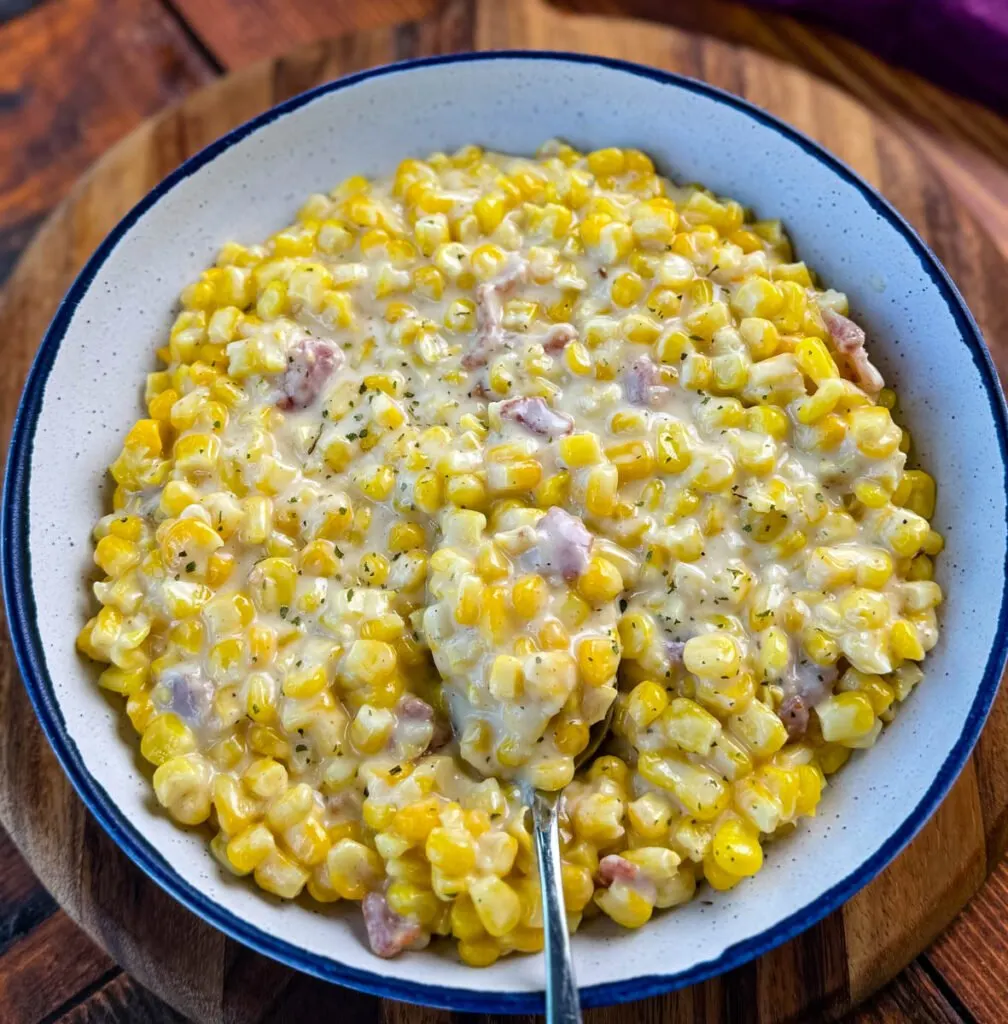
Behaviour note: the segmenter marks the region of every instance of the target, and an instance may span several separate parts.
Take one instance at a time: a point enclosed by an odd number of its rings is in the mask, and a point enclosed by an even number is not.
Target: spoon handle
[[[544,927],[546,966],[546,997],[545,1016],[546,1024],[580,1024],[582,1019],[568,933],[563,896],[557,814],[558,794],[536,792],[531,802],[535,843],[539,869]]]

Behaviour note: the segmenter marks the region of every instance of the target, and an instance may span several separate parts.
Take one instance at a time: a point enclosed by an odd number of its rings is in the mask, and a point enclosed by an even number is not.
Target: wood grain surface
[[[1008,318],[1001,299],[1008,207],[998,190],[1008,178],[1008,128],[996,116],[884,66],[853,46],[783,18],[757,17],[732,4],[695,5],[688,0],[631,0],[635,11],[677,21],[688,30],[622,23],[549,9],[539,0],[380,0],[318,4],[310,0],[50,0],[0,28],[0,271],[90,160],[114,139],[137,128],[79,183],[39,233],[0,299],[0,440],[4,441],[29,358],[70,278],[114,221],[182,158],[253,113],[312,84],[375,63],[423,53],[507,45],[577,49],[623,56],[696,75],[743,94],[814,135],[879,186],[927,237],[966,295],[1003,370],[1008,367]],[[84,812],[39,733],[6,647],[0,656],[0,814],[52,896],[29,874],[8,839],[0,840],[0,1021],[178,1021],[301,1021],[337,1011],[353,1020],[445,1024],[454,1016],[347,993],[288,971],[223,939],[146,881]],[[943,930],[998,862],[1008,831],[1008,768],[999,754],[1008,731],[1008,699],[1001,696],[975,755],[936,817],[893,867],[839,912],[788,945],[718,981],[629,1008],[594,1011],[591,1021],[776,1021],[833,1018],[890,982],[855,1015],[859,1021],[1008,1021],[1004,974],[1008,957],[1008,870],[998,866],[982,892],[928,953],[897,974]],[[136,128],[146,114],[188,92],[184,105]],[[232,66],[238,70],[201,93],[190,90]],[[613,14],[609,0],[576,0],[581,7]],[[295,43],[306,44],[293,55],[255,65]],[[316,42],[321,35],[364,28],[333,43]],[[788,61],[780,65],[740,43]]]

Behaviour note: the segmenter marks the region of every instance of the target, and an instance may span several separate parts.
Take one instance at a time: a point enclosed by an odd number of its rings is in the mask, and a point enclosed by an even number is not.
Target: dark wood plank
[[[8,950],[0,963],[0,1017],[4,1024],[37,1024],[72,1000],[81,990],[119,971],[111,960],[63,912],[59,910]]]
[[[0,274],[20,242],[26,241],[37,218],[61,200],[78,176],[105,150],[154,111],[213,77],[214,70],[190,41],[178,22],[155,0],[49,0],[28,13],[0,25],[0,191]]]
[[[0,828],[0,973],[4,970],[3,955],[16,943],[57,910],[57,903],[39,882],[7,834]]]
[[[167,0],[221,63],[229,69],[243,67],[265,58],[278,56],[299,46],[357,31],[376,28],[424,17],[439,7],[440,0],[320,0]]]
[[[1008,861],[1001,863],[990,876],[987,884],[927,953],[927,957],[978,1021],[993,1024],[1008,1020],[1008,999],[1006,975],[1008,968]]]
[[[915,962],[862,1007],[845,1018],[846,1024],[973,1024],[971,1017],[962,1015],[928,971],[919,963]],[[1004,1021],[1003,1017],[990,1019],[990,1023]]]
[[[49,1016],[43,1024],[186,1024],[187,1020],[127,975],[119,972],[115,977],[91,990],[82,991],[68,1004]]]

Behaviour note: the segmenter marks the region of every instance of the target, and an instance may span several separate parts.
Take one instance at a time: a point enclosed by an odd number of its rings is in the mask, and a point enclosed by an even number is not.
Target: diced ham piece
[[[563,323],[557,323],[549,328],[543,338],[542,342],[544,350],[548,353],[555,354],[561,351],[570,343],[577,339],[577,331],[571,324]]]
[[[402,697],[395,707],[396,724],[388,743],[389,749],[400,757],[405,758],[419,756],[428,749],[435,731],[435,717],[433,708],[420,698],[409,694]]]
[[[642,870],[639,866],[619,855],[611,854],[602,858],[599,863],[598,877],[601,883],[608,888],[614,884],[622,883],[636,890],[653,904],[657,897],[657,889],[654,883]]]
[[[420,756],[442,749],[451,739],[453,734],[450,725],[437,716],[431,705],[411,693],[402,697],[395,708],[397,723],[389,744],[397,748],[402,756]]]
[[[384,958],[390,958],[419,942],[425,935],[419,923],[396,913],[390,908],[384,895],[373,892],[363,896],[362,909],[369,942],[373,952]]]
[[[785,727],[790,740],[797,742],[806,734],[809,722],[809,709],[801,695],[794,694],[783,700],[778,711],[778,716]]]
[[[497,277],[477,288],[476,297],[477,326],[474,346],[462,356],[461,365],[467,369],[474,369],[486,365],[494,354],[508,345],[503,325],[502,300],[513,292],[519,283],[523,283],[527,278],[528,266],[525,260],[514,256]]]
[[[434,719],[434,711],[430,704],[412,694],[405,694],[396,705],[396,713],[406,720],[433,723]]]
[[[282,394],[276,406],[284,411],[305,409],[314,403],[326,382],[334,371],[343,365],[345,355],[331,340],[303,335],[292,344],[288,351],[288,365],[281,384]]]
[[[640,867],[619,855],[606,855],[600,860],[598,873],[600,881],[607,886],[611,885],[614,881],[619,880],[630,882],[636,881],[641,873]]]
[[[659,384],[660,376],[658,366],[646,355],[641,355],[625,372],[623,378],[623,390],[627,401],[634,405],[641,406],[647,406],[656,402],[667,389]]]
[[[557,412],[550,408],[541,397],[517,397],[500,403],[499,410],[502,419],[518,423],[531,433],[546,437],[564,436],[572,432],[574,421],[570,416]]]
[[[588,565],[592,536],[581,520],[554,505],[536,524],[536,541],[526,554],[526,558],[535,569],[548,573],[556,573],[571,582],[584,572]]]
[[[683,664],[685,643],[684,641],[671,640],[666,643],[666,651],[671,665],[681,666]]]
[[[821,309],[824,322],[838,352],[842,354],[851,366],[860,387],[867,393],[875,397],[884,386],[884,380],[881,374],[871,362],[865,350],[865,334],[862,328],[848,318],[827,307]]]
[[[212,682],[195,670],[188,672],[170,670],[161,676],[160,685],[168,689],[170,696],[164,707],[176,714],[190,725],[200,725],[208,719],[214,688]]]
[[[822,667],[810,661],[793,659],[781,680],[784,695],[777,714],[787,730],[790,741],[798,741],[804,736],[808,728],[810,711],[831,693],[839,673],[835,666]]]

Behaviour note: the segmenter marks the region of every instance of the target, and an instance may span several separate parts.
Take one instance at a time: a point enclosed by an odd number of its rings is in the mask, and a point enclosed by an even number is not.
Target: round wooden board
[[[665,27],[558,13],[536,0],[453,0],[434,18],[304,48],[290,56],[221,79],[141,127],[102,158],[43,227],[0,298],[0,333],[7,356],[0,367],[0,407],[5,440],[27,366],[71,277],[119,218],[175,165],[219,135],[280,100],[322,82],[375,64],[448,51],[514,47],[568,49],[622,57],[695,76],[744,96],[819,140],[882,190],[919,229],[951,272],[981,325],[999,366],[1008,367],[1008,319],[1002,289],[1008,268],[988,237],[941,183],[907,124],[887,125],[848,97],[809,75],[747,50]],[[196,1021],[239,1023],[291,1019],[336,1007],[354,1020],[449,1021],[450,1015],[350,993],[302,976],[233,943],[182,908],[137,870],[90,818],[64,776],[37,725],[6,644],[0,662],[0,817],[39,876],[68,912],[133,976]],[[977,890],[1004,850],[1008,823],[1008,766],[998,753],[1008,739],[1008,697],[1001,695],[968,766],[935,816],[892,866],[837,912],[788,944],[722,978],[630,1008],[593,1010],[590,1020],[618,1022],[645,1014],[653,1020],[774,1022],[837,1017],[891,978],[932,941]]]

